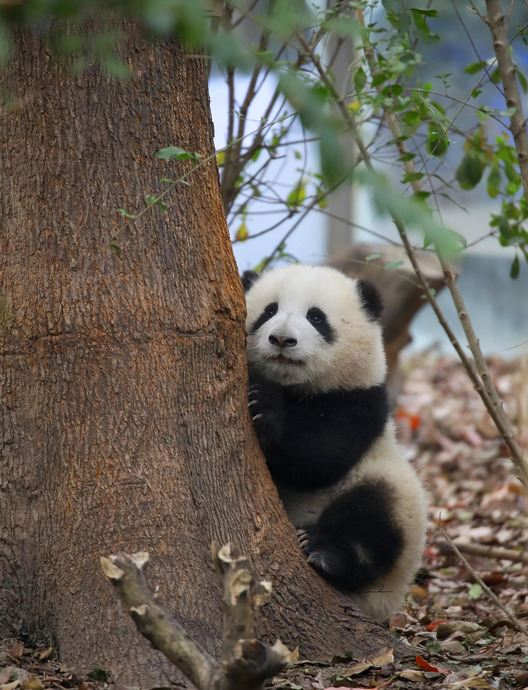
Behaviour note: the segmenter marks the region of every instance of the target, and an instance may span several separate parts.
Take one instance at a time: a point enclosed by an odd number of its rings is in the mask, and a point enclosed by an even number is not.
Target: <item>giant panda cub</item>
[[[351,594],[366,613],[382,620],[400,607],[422,556],[426,524],[424,491],[418,477],[399,451],[389,410],[385,383],[386,365],[379,318],[382,310],[381,298],[372,284],[349,278],[333,268],[292,265],[258,274],[247,271],[243,277],[247,306],[247,352],[250,376],[249,407],[264,455],[284,506],[298,533],[300,544],[313,568],[336,588]]]

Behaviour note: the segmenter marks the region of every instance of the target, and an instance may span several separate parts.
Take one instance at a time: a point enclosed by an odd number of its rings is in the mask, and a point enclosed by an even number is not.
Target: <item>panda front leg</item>
[[[401,529],[395,524],[391,510],[394,500],[390,487],[386,482],[379,480],[358,485],[342,494],[327,506],[315,523],[301,526],[297,531],[300,544],[311,566],[334,587],[347,592],[367,590],[369,583],[390,572],[403,548],[403,537]]]

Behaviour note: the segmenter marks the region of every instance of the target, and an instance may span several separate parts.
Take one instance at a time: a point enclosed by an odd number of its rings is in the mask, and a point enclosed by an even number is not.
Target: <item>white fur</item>
[[[278,485],[278,491],[290,520],[296,525],[308,524],[316,520],[324,509],[343,492],[352,488],[359,483],[382,479],[391,487],[392,511],[403,534],[403,549],[390,573],[370,584],[367,592],[354,594],[353,598],[366,613],[382,621],[401,607],[415,573],[420,565],[425,543],[426,505],[424,489],[414,470],[401,454],[396,441],[393,422],[389,421],[382,436],[375,442],[356,467],[352,469],[341,483],[318,491],[300,491]]]
[[[246,295],[247,307],[247,351],[249,363],[268,378],[284,385],[292,385],[320,392],[338,389],[365,388],[384,382],[386,369],[379,322],[370,320],[362,307],[356,281],[329,267],[292,265],[264,273]],[[328,344],[306,319],[307,311],[316,305],[330,317],[330,322],[337,334],[336,342]],[[290,363],[276,359],[276,348],[269,341],[270,333],[297,338],[298,346],[285,351],[284,356],[290,359]],[[253,333],[251,329],[267,305],[274,302],[280,303],[278,313]]]
[[[293,385],[308,392],[323,392],[339,389],[366,388],[385,382],[386,369],[380,324],[369,317],[362,305],[356,281],[331,268],[293,265],[264,273],[246,295],[247,306],[248,356],[249,366],[282,385]],[[403,549],[390,573],[371,584],[368,591],[352,595],[357,603],[370,615],[382,620],[401,607],[410,583],[420,563],[425,541],[426,509],[424,489],[414,471],[398,450],[393,423],[389,421],[381,435],[343,481],[333,486],[316,491],[298,491],[279,485],[278,490],[291,521],[300,527],[316,520],[323,510],[341,493],[359,483],[382,479],[390,487],[393,515],[403,533]],[[324,311],[335,332],[335,342],[328,344],[306,319],[307,310],[315,306]],[[297,338],[298,345],[283,352],[292,362],[278,360],[268,337],[272,334]],[[279,304],[278,312],[255,332],[251,332],[252,327],[267,305],[274,302]],[[324,563],[319,554],[313,554],[312,559],[324,569]],[[366,554],[358,552],[358,558],[367,558]]]

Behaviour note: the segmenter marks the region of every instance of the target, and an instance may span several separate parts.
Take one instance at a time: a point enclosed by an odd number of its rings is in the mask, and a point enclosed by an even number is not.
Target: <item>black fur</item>
[[[343,494],[324,510],[316,524],[302,526],[301,544],[308,557],[313,554],[311,563],[316,570],[336,588],[346,591],[368,590],[368,583],[388,573],[402,549],[403,543],[402,531],[393,521],[390,510],[391,502],[390,487],[380,480],[375,482],[360,484]]]
[[[381,295],[376,286],[371,282],[364,280],[358,280],[357,287],[363,306],[367,314],[374,320],[379,320],[383,311],[383,303]]]
[[[250,391],[250,408],[256,430],[273,479],[289,487],[300,489],[316,489],[332,485],[344,477],[349,470],[357,463],[375,440],[381,436],[388,418],[389,409],[385,384],[369,388],[309,395],[299,395],[287,387],[262,379],[253,379]]]
[[[335,339],[335,334],[334,330],[330,324],[326,315],[319,307],[313,307],[308,310],[306,317],[307,319],[313,326],[323,337],[327,343],[331,344]]]
[[[334,330],[330,324],[324,311],[317,307],[311,307],[306,314],[306,318],[309,322],[323,337],[327,343],[331,344],[335,339],[335,334]],[[279,304],[275,301],[266,306],[261,314],[255,322],[250,327],[251,332],[256,332],[259,328],[276,314],[279,308]]]
[[[241,279],[242,284],[244,293],[247,293],[250,288],[254,283],[260,276],[261,274],[257,272],[248,270],[242,274]]]
[[[262,313],[256,321],[252,324],[251,328],[251,332],[258,330],[262,325],[274,316],[277,312],[278,308],[278,302],[274,302],[267,305],[264,309]]]

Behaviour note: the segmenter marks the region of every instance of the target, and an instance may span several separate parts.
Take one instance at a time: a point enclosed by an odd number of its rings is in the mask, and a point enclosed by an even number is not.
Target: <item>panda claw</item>
[[[260,413],[252,417],[253,421],[255,421],[263,417],[263,415],[264,414]]]
[[[247,407],[250,408],[250,407],[255,405],[258,404],[258,401],[254,399],[248,402]]]
[[[298,529],[297,532],[297,536],[300,546],[305,552],[309,544],[309,540],[307,531],[303,529]]]
[[[248,391],[248,395],[253,395],[257,393],[258,393],[260,386],[257,384],[251,384],[249,387]]]

